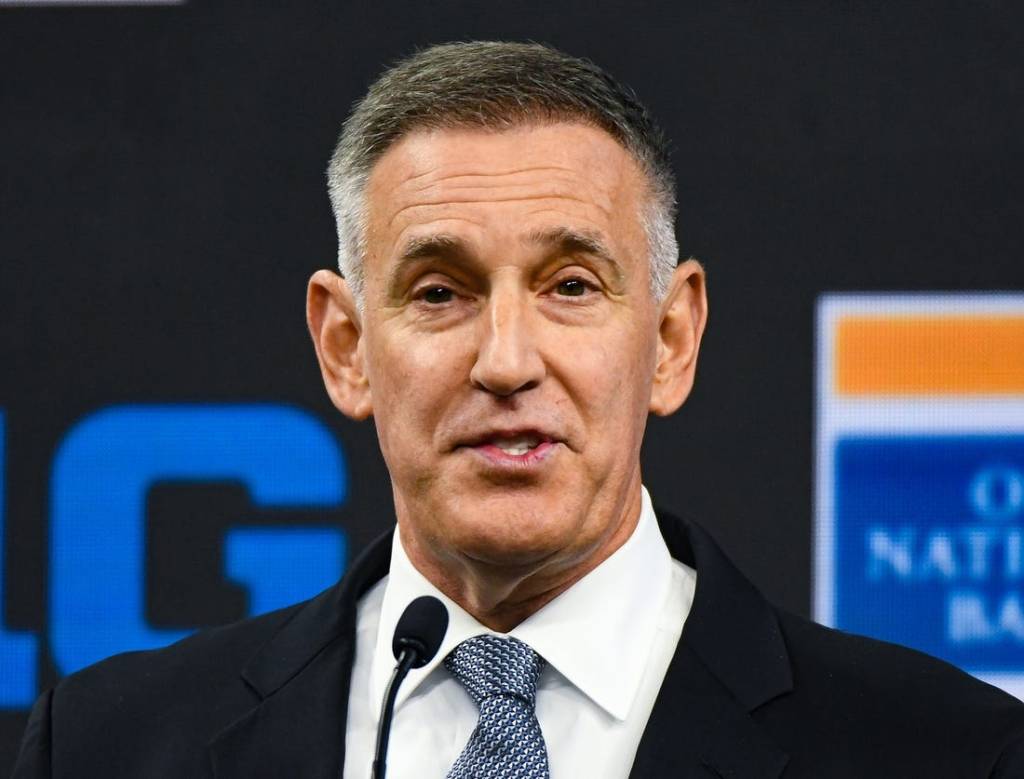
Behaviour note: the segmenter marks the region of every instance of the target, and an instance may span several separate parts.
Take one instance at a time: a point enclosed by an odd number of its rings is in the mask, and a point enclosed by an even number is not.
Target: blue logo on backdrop
[[[51,486],[50,575],[50,636],[53,656],[61,673],[69,673],[119,651],[159,647],[186,636],[187,630],[154,629],[144,618],[145,500],[149,487],[159,481],[207,482],[233,480],[244,484],[255,507],[335,507],[345,500],[346,480],[342,453],[329,431],[311,415],[293,408],[269,405],[230,406],[130,406],[109,408],[87,417],[68,433],[55,456]],[[345,546],[341,530],[330,528],[240,528],[230,530],[225,541],[225,575],[248,588],[250,613],[272,609],[309,596],[333,583],[342,570]]]
[[[31,703],[36,693],[36,669],[37,639],[33,635],[7,629],[2,616],[5,577],[3,548],[0,548],[0,708],[17,708]],[[4,480],[6,471],[6,434],[4,413],[0,409],[0,544],[5,540],[4,529],[6,497]]]
[[[837,443],[835,465],[835,623],[837,627],[910,645],[973,671],[1019,671],[1024,663],[1024,462],[1024,436],[972,436],[844,437]]]

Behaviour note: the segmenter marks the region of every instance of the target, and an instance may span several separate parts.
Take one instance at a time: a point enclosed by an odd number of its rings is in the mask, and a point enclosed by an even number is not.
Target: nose
[[[480,322],[479,348],[470,378],[473,385],[495,395],[506,397],[537,386],[545,375],[545,366],[539,350],[538,336],[533,327],[527,294],[516,289],[493,290]]]

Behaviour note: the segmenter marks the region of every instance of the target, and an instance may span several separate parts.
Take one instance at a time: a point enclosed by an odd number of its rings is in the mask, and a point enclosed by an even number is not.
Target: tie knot
[[[504,638],[490,635],[475,636],[462,642],[446,657],[444,663],[449,672],[462,684],[478,706],[486,699],[500,695],[510,695],[518,697],[529,703],[531,707],[535,704],[537,680],[546,662],[533,649],[523,642],[511,637]]]

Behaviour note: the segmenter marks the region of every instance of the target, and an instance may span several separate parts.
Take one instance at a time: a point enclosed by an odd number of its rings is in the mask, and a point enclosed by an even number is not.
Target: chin
[[[448,542],[460,553],[477,561],[504,566],[531,566],[580,543],[579,525],[571,520],[575,513],[565,504],[556,507],[548,504],[532,501],[522,496],[511,496],[503,500],[492,500],[470,512],[466,512],[466,503],[461,504],[458,514],[449,515]]]
[[[508,566],[530,565],[545,560],[563,550],[566,545],[563,539],[553,538],[548,535],[541,537],[516,537],[479,535],[469,539],[462,545],[463,553],[476,560],[497,565]]]

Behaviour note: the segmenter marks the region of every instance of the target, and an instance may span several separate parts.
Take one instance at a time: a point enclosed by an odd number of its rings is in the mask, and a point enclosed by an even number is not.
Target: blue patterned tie
[[[536,684],[546,662],[526,644],[516,639],[491,636],[478,636],[460,643],[444,661],[446,668],[464,687],[479,707],[478,723],[463,751],[447,774],[447,779],[549,779],[547,751],[535,712]]]

